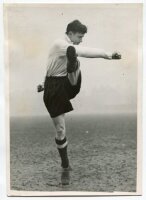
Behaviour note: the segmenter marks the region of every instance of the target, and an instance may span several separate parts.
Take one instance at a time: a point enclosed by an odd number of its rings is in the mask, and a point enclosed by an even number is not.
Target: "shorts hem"
[[[71,108],[73,109],[66,111],[55,114],[51,115],[53,114],[50,114],[51,118],[54,118],[59,116],[60,115],[73,111],[75,109]]]

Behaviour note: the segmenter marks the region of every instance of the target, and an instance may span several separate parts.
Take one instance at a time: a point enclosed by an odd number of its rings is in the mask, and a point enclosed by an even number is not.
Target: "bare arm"
[[[61,40],[60,40],[56,41],[56,42],[54,46],[55,48],[55,52],[57,52],[59,56],[64,56],[66,55],[66,51],[69,45],[70,46],[74,46],[76,50],[76,52],[79,57],[92,58],[102,58],[111,60],[112,59],[120,59],[121,57],[121,55],[117,52],[113,52],[113,53],[105,51],[106,50],[96,48],[86,47],[78,45],[68,44],[68,43]],[[117,55],[116,57],[114,56]]]
[[[106,50],[95,48],[85,47],[74,45],[75,48],[78,56],[80,57],[91,58],[101,58],[108,59],[112,59],[112,53],[108,52],[104,51]]]

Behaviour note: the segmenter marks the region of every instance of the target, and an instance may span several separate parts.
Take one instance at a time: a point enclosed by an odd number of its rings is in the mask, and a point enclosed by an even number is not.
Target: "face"
[[[73,43],[73,44],[77,45],[81,43],[84,36],[84,34],[80,33],[76,32],[78,33],[74,33],[70,31],[68,35],[70,39]]]

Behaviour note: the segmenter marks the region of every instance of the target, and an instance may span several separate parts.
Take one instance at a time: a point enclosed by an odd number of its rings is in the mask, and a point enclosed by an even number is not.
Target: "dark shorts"
[[[69,112],[73,110],[72,103],[71,105],[70,99],[72,99],[79,93],[81,86],[81,72],[80,75],[79,74],[77,85],[73,86],[70,83],[67,77],[46,77],[44,87],[44,95],[43,97],[45,105],[49,113],[52,118],[56,117],[64,113],[65,113]]]

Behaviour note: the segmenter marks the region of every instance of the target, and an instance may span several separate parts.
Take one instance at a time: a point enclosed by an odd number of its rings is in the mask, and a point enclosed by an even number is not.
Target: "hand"
[[[37,87],[37,92],[42,92],[44,89],[43,85],[40,85],[40,83]]]
[[[121,59],[121,54],[117,52],[114,52],[112,55],[112,59]]]

